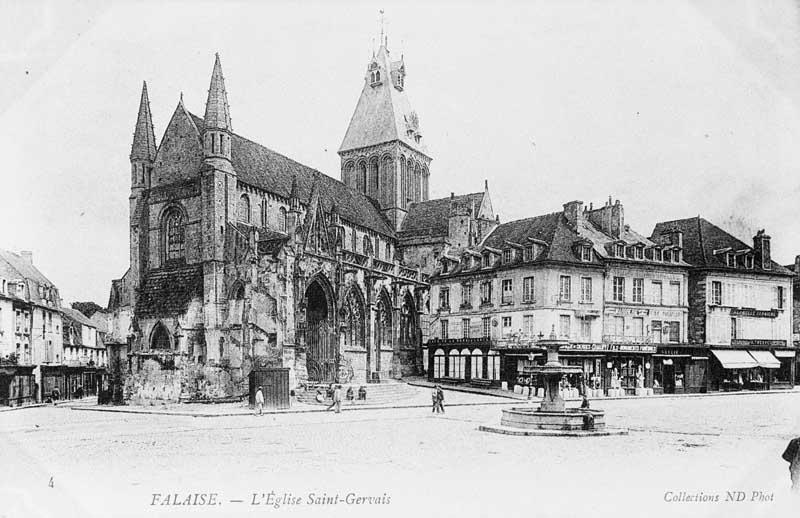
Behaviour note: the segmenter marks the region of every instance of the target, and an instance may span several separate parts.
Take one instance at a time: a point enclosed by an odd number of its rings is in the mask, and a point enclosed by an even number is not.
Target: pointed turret
[[[231,160],[231,137],[232,127],[226,90],[219,55],[216,54],[212,75],[209,87],[204,119],[204,133],[203,137],[204,147],[204,154],[207,162],[213,162],[218,168],[229,169],[229,165],[221,164],[219,160],[208,160],[213,159]]]
[[[138,114],[130,156],[132,179],[131,184],[132,190],[136,191],[149,187],[149,179],[156,153],[155,137],[146,82],[143,83]]]
[[[155,159],[156,149],[154,130],[150,108],[149,100],[146,82],[143,82],[139,109],[130,157],[131,160],[147,160],[151,161]]]
[[[221,130],[232,131],[232,128],[227,97],[219,54],[215,54],[215,61],[210,84],[204,119],[206,128],[220,129]]]

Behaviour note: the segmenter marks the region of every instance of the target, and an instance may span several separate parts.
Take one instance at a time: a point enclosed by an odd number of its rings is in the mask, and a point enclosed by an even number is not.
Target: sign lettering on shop
[[[758,310],[751,308],[735,308],[730,311],[731,316],[743,316],[747,317],[770,318],[776,318],[778,315],[778,309],[764,310]]]
[[[612,352],[652,353],[656,353],[656,346],[652,345],[634,344],[613,344],[603,343],[601,344],[572,344],[566,345],[561,348],[561,351],[589,351]]]

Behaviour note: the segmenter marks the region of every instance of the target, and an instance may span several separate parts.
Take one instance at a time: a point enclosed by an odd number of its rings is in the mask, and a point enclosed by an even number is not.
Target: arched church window
[[[376,71],[375,76],[375,82],[379,82],[381,81],[380,72],[381,71]]]
[[[246,223],[250,223],[251,218],[250,215],[250,203],[249,198],[246,194],[242,194],[239,201],[238,216],[239,220]]]
[[[164,256],[166,261],[180,260],[184,258],[185,250],[185,232],[182,212],[178,208],[174,207],[166,212],[163,219],[162,227],[162,231],[164,238]]]
[[[357,190],[363,193],[366,193],[367,183],[367,165],[365,162],[361,162],[358,166],[357,179]]]
[[[279,216],[278,227],[281,232],[287,232],[287,216],[286,209],[282,206],[279,210]]]
[[[159,322],[154,329],[151,336],[151,349],[171,349],[171,342],[169,333],[163,323]]]
[[[351,249],[354,253],[355,252],[357,251],[357,233],[355,229],[353,229],[351,233]]]
[[[266,227],[268,223],[268,209],[267,202],[266,200],[262,200],[261,207],[261,225],[262,227]]]
[[[377,197],[379,189],[379,161],[377,157],[373,157],[369,162],[368,185],[367,190],[368,194],[374,197]]]
[[[225,339],[221,337],[219,340],[219,359],[222,360],[224,356],[225,348]]]
[[[369,256],[373,255],[372,242],[368,235],[363,236],[362,245],[363,254]]]

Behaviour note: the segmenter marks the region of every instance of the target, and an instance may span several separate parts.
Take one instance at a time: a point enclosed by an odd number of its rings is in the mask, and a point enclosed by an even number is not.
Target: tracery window
[[[178,260],[185,258],[185,230],[182,212],[176,208],[172,208],[164,216],[162,229],[164,237],[164,256],[166,261]]]

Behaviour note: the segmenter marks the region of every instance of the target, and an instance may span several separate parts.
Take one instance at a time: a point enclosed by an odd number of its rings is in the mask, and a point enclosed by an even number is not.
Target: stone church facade
[[[291,387],[331,382],[364,383],[423,373],[422,343],[428,306],[429,277],[419,259],[418,243],[425,243],[427,209],[444,200],[427,200],[431,159],[422,138],[419,121],[405,94],[405,62],[391,61],[385,40],[368,65],[362,92],[340,148],[341,182],[236,134],[233,129],[220,60],[216,57],[203,118],[191,113],[180,100],[157,146],[145,83],[143,87],[131,153],[130,236],[130,267],[121,279],[113,281],[109,305],[127,345],[124,359],[117,358],[127,400],[135,401],[235,397],[247,393],[247,377],[253,366],[289,368]],[[447,239],[438,238],[440,250],[447,248]],[[494,218],[481,211],[482,221]]]

